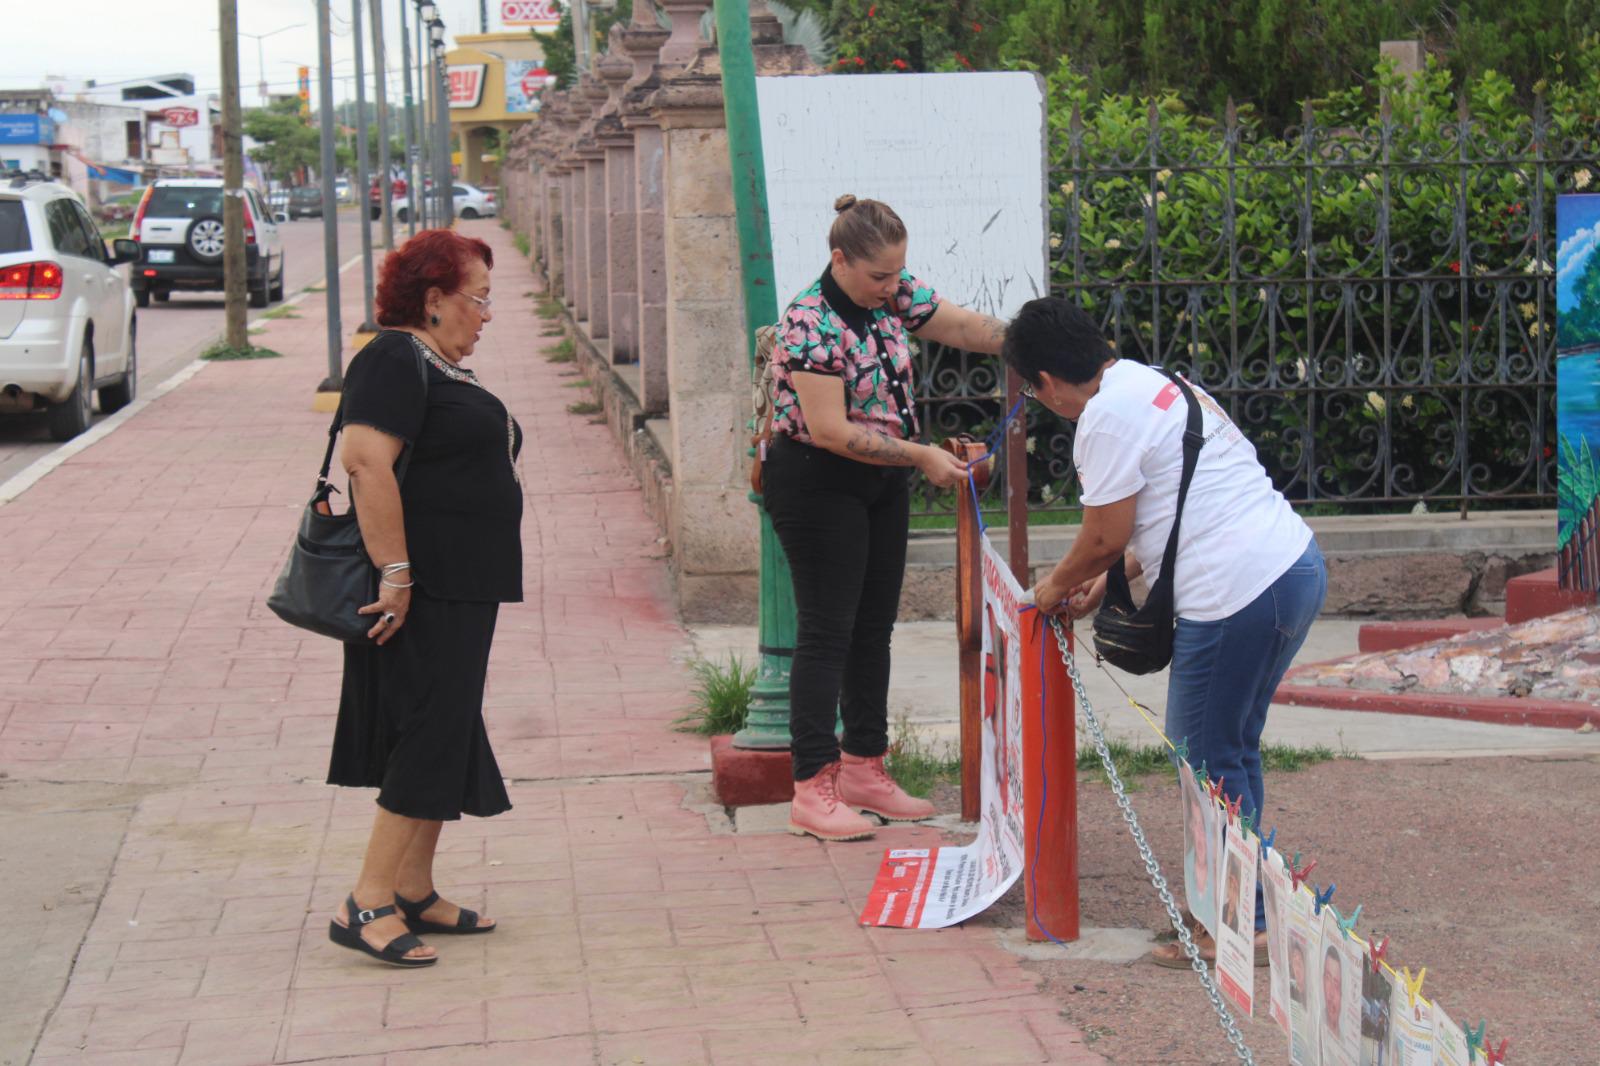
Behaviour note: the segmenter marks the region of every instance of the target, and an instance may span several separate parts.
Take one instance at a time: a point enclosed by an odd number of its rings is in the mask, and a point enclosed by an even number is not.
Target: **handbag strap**
[[[1182,438],[1183,462],[1177,501],[1173,523],[1164,553],[1161,573],[1156,584],[1171,584],[1178,550],[1180,528],[1187,495],[1197,465],[1200,452],[1205,442],[1201,407],[1187,382],[1174,372],[1161,367],[1160,372],[1175,384],[1184,395],[1187,405],[1187,424]]]
[[[868,323],[869,332],[877,334],[877,346],[880,365],[888,379],[892,394],[898,406],[903,431],[908,441],[915,440],[919,426],[915,411],[908,398],[907,392],[893,361],[889,356],[877,318],[875,315]]]
[[[345,397],[342,392],[328,431],[328,441],[318,478],[319,489],[332,489],[328,479],[337,436],[342,428],[342,418]],[[407,334],[410,339],[422,385],[424,402],[428,393],[427,363],[415,338]],[[410,462],[413,446],[411,442],[405,442],[395,469],[397,483],[402,484]]]

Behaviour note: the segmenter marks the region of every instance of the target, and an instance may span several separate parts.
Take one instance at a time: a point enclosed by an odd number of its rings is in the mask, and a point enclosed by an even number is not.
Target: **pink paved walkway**
[[[669,727],[686,702],[685,634],[674,618],[663,548],[606,428],[564,410],[577,397],[568,368],[542,360],[531,275],[504,230],[482,222],[465,228],[495,245],[496,314],[474,364],[527,430],[526,602],[501,614],[486,712],[516,810],[445,830],[440,887],[502,920],[492,937],[435,940],[442,962],[420,973],[382,969],[326,942],[326,920],[356,872],[373,797],[322,785],[340,671],[336,645],[283,626],[262,605],[315,472],[327,417],[307,410],[322,369],[323,297],[315,294],[258,340],[287,358],[212,366],[0,510],[0,551],[11,580],[0,616],[0,760],[11,776],[160,785],[139,806],[61,1003],[43,1034],[34,1063],[221,1065],[302,1062],[415,1066],[434,1063],[1098,1063],[1028,974],[984,929],[928,933],[862,930],[854,922],[885,842],[931,838],[927,830],[896,830],[867,845],[826,846],[788,836],[733,836],[694,805],[708,772],[706,743]],[[344,322],[357,322],[359,273],[345,274]]]

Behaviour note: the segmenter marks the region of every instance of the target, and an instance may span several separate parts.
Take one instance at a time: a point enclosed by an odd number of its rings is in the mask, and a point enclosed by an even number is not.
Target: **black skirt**
[[[432,599],[416,587],[404,626],[383,646],[346,643],[343,682],[328,779],[329,784],[380,788],[377,803],[394,814],[425,820],[456,820],[464,813],[487,818],[512,807],[485,729],[482,707],[487,666],[499,604]]]

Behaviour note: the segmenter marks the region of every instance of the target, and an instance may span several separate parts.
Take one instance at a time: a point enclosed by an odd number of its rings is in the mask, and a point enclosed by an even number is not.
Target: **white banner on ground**
[[[1245,1017],[1253,1017],[1254,972],[1255,902],[1259,845],[1258,837],[1241,834],[1236,824],[1230,823],[1225,825],[1223,891],[1216,938],[1218,979],[1222,992]]]
[[[980,802],[981,820],[977,838],[968,846],[888,850],[859,921],[865,925],[917,928],[940,928],[962,922],[985,909],[1008,890],[1022,872],[1024,857],[1021,760],[1021,660],[1018,612],[1022,590],[986,536],[982,538],[984,692]]]
[[[1266,914],[1269,956],[1269,1014],[1287,1036],[1290,1030],[1289,1015],[1290,978],[1288,954],[1288,924],[1287,903],[1293,882],[1277,850],[1270,850],[1262,859],[1260,866],[1264,907]]]
[[[1221,867],[1221,837],[1218,827],[1220,813],[1215,804],[1203,792],[1192,769],[1186,761],[1180,761],[1179,766],[1183,806],[1185,902],[1190,912],[1214,939],[1216,933],[1218,901],[1217,885]]]
[[[1321,1066],[1359,1066],[1360,1052],[1362,948],[1360,944],[1341,931],[1338,913],[1331,907],[1324,907],[1321,914],[1321,943],[1316,958],[1314,987],[1320,996],[1318,1036]]]

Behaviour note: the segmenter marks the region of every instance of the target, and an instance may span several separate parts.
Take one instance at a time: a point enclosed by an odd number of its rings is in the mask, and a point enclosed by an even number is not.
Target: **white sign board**
[[[827,261],[827,233],[834,216],[833,201],[843,193],[884,201],[900,215],[909,229],[907,267],[946,299],[997,317],[1011,317],[1025,301],[1047,294],[1046,111],[1044,82],[1029,72],[758,77],[757,88],[779,311],[818,277]]]

